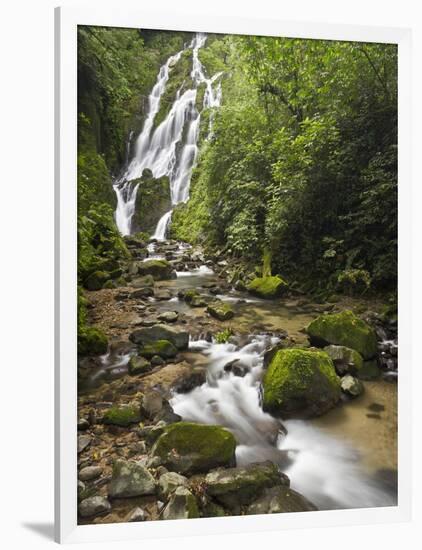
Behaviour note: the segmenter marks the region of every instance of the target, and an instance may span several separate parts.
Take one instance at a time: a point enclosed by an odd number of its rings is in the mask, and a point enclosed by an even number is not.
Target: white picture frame
[[[141,9],[134,11],[103,6],[100,11],[84,8],[56,8],[55,17],[56,87],[56,139],[55,254],[56,309],[55,313],[56,341],[55,362],[55,469],[55,540],[60,543],[127,540],[256,531],[405,521],[410,519],[411,485],[411,469],[410,458],[411,438],[410,275],[410,73],[411,35],[408,29],[289,22],[266,19],[249,19],[218,17],[188,16],[168,12],[158,13]],[[399,119],[398,132],[399,154],[399,324],[400,346],[398,478],[399,482],[398,505],[393,507],[268,515],[101,525],[77,526],[77,281],[76,274],[77,252],[77,188],[76,184],[77,120],[77,25],[89,25],[259,35],[388,43],[398,44],[398,99]]]

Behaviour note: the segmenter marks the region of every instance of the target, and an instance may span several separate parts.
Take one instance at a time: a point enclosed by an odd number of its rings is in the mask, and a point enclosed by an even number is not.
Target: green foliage
[[[221,344],[227,343],[232,335],[233,335],[233,332],[231,328],[227,328],[215,334],[214,338],[216,343]]]
[[[78,354],[83,356],[90,355],[101,355],[107,352],[108,346],[108,341],[106,336],[99,328],[88,325],[87,304],[87,300],[83,294],[82,288],[78,287],[77,306],[77,325],[78,329],[77,334]]]
[[[371,282],[370,274],[366,271],[361,269],[351,269],[342,271],[338,276],[337,281],[339,289],[345,293],[351,295],[358,295],[362,294],[370,288]]]

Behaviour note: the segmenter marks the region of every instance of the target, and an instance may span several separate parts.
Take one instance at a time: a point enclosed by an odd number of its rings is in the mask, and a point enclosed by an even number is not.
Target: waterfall
[[[159,71],[156,82],[148,98],[148,109],[143,128],[136,141],[134,154],[121,178],[117,180],[113,186],[117,197],[117,205],[115,216],[117,227],[124,236],[130,234],[132,218],[135,212],[136,199],[139,183],[134,184],[134,180],[140,178],[145,168],[150,169],[155,178],[169,176],[172,207],[188,200],[192,170],[197,160],[199,131],[201,113],[196,109],[197,90],[199,85],[205,84],[205,90],[202,109],[214,109],[220,106],[222,96],[220,72],[207,79],[204,68],[199,58],[199,49],[204,46],[207,36],[198,32],[188,46],[169,58]],[[160,101],[171,74],[171,70],[177,63],[186,49],[192,49],[192,69],[190,75],[193,87],[185,90],[179,89],[169,112],[164,120],[153,130],[154,120],[160,108]],[[164,213],[157,225],[153,238],[164,240],[171,217],[171,211]],[[211,112],[208,136],[212,134],[213,112]]]

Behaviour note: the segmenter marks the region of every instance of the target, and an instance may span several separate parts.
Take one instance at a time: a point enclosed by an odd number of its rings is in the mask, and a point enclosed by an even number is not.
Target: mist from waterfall
[[[155,179],[167,175],[170,183],[170,194],[172,207],[188,200],[191,176],[197,157],[201,112],[197,110],[196,103],[198,86],[205,83],[205,91],[201,110],[211,108],[208,136],[212,133],[213,110],[220,106],[222,96],[220,72],[208,79],[199,57],[199,49],[204,46],[207,36],[198,32],[189,45],[168,59],[160,69],[156,83],[148,99],[148,109],[143,128],[136,141],[133,158],[129,161],[125,173],[114,184],[117,200],[115,216],[117,226],[122,235],[130,235],[132,220],[135,210],[139,181],[133,182],[141,177],[145,168],[150,169]],[[192,81],[192,88],[183,90],[183,85],[178,91],[174,101],[165,119],[154,130],[154,120],[160,109],[160,102],[173,68],[187,49],[192,49],[192,69],[190,74]],[[164,241],[171,218],[172,209],[164,214],[158,223],[153,238]]]

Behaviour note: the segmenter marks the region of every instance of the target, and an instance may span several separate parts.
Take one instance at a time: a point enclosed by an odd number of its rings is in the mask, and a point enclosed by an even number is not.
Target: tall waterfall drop
[[[195,106],[198,86],[204,82],[205,90],[202,109],[220,107],[222,94],[220,77],[222,73],[218,73],[210,78],[206,77],[204,68],[199,58],[199,49],[204,45],[207,38],[205,34],[198,33],[187,47],[169,58],[159,71],[156,82],[149,96],[147,114],[142,131],[137,138],[134,155],[128,164],[127,170],[120,179],[115,182],[114,187],[117,197],[117,206],[115,214],[117,227],[123,235],[130,235],[139,183],[134,184],[134,180],[141,177],[143,171],[146,167],[151,170],[154,177],[169,176],[172,207],[188,200],[192,169],[197,158],[198,148],[199,127],[201,114]],[[167,117],[153,130],[154,120],[160,108],[160,101],[170,77],[172,68],[177,64],[185,49],[192,49],[192,70],[190,74],[192,81],[192,88],[183,90],[179,89]],[[171,218],[172,210],[164,214],[158,223],[153,238],[164,241],[167,228]],[[213,110],[210,116],[209,136],[212,132]]]

